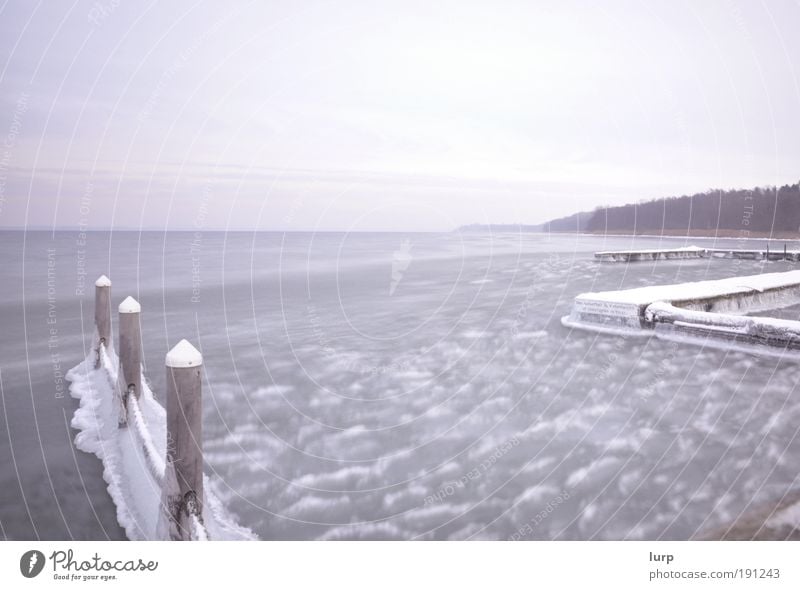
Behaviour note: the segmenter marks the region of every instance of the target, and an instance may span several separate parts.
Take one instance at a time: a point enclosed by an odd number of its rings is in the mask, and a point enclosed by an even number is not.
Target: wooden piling
[[[103,344],[107,349],[112,346],[111,335],[111,318],[110,293],[111,281],[107,276],[103,275],[95,281],[95,325],[96,331],[94,347],[96,352],[96,357],[95,368],[99,368],[100,364],[100,348]]]
[[[190,540],[194,518],[202,524],[203,498],[202,408],[201,374],[202,356],[188,341],[182,339],[166,356],[167,388],[167,460],[162,503],[169,530],[161,529],[163,537],[173,540]]]
[[[140,318],[141,306],[133,297],[127,297],[119,306],[119,365],[117,389],[119,412],[118,422],[120,427],[127,425],[127,400],[129,395],[141,396],[142,387],[141,376],[142,352]]]

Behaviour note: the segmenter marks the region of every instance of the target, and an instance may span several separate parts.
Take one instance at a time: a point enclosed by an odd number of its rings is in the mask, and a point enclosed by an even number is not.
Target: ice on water
[[[203,253],[202,305],[191,307],[191,264],[185,244],[153,245],[153,265],[168,252],[169,284],[140,285],[166,312],[154,319],[175,333],[200,337],[206,374],[204,432],[209,478],[221,502],[263,539],[684,539],[725,524],[752,507],[777,501],[796,485],[796,466],[787,459],[800,453],[797,361],[654,339],[602,335],[565,328],[560,322],[577,294],[793,270],[793,263],[709,259],[613,265],[595,263],[593,251],[689,245],[650,239],[520,235],[268,234],[207,238]],[[718,247],[748,246],[719,240]],[[798,314],[796,308],[785,308],[782,317]]]
[[[209,459],[221,481],[225,500],[264,538],[506,539],[530,523],[523,539],[683,539],[723,525],[752,506],[774,501],[795,485],[796,472],[785,458],[800,450],[795,421],[777,417],[800,413],[794,390],[798,372],[794,360],[757,359],[743,352],[690,347],[668,341],[607,336],[569,330],[559,324],[577,293],[730,277],[743,269],[724,260],[682,261],[609,266],[592,261],[593,240],[512,237],[493,242],[467,236],[465,253],[443,253],[441,240],[418,238],[412,259],[390,297],[391,238],[375,238],[370,250],[377,258],[384,249],[386,264],[352,259],[331,278],[328,269],[310,273],[302,299],[282,298],[280,312],[259,300],[252,306],[262,333],[258,348],[229,378],[216,374]],[[749,263],[748,274],[792,269],[789,263]]]

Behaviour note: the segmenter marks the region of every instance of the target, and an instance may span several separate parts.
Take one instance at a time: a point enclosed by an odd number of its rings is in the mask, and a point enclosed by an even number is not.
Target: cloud
[[[603,203],[616,203],[722,186],[743,186],[794,181],[800,150],[800,122],[794,114],[800,91],[790,58],[800,45],[789,25],[800,9],[791,5],[739,8],[716,2],[690,13],[639,3],[611,7],[578,3],[509,3],[500,10],[479,2],[384,5],[273,2],[227,6],[175,3],[158,9],[122,2],[95,24],[86,19],[94,3],[34,10],[14,1],[5,7],[0,55],[4,56],[2,106],[7,107],[20,92],[30,92],[30,106],[13,152],[13,165],[21,169],[9,198],[26,201],[29,193],[37,196],[28,223],[70,226],[83,188],[72,180],[86,174],[103,185],[95,227],[115,224],[181,228],[181,220],[163,219],[145,203],[157,199],[196,208],[198,182],[208,177],[225,189],[219,209],[234,228],[345,229],[366,213],[371,229],[441,229],[468,222],[536,222]],[[20,207],[5,208],[0,225],[21,226]],[[409,205],[403,213],[393,206],[378,214],[376,198]],[[270,221],[253,223],[268,200]],[[11,122],[0,116],[0,133]],[[61,171],[55,186],[49,170]],[[278,222],[291,213],[292,224]]]

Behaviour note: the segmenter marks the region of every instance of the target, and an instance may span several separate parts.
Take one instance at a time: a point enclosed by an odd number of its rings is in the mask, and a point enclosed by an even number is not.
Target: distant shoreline
[[[458,228],[456,231],[467,233],[496,233],[533,234],[546,235],[551,234],[568,236],[573,235],[589,237],[631,237],[677,239],[688,239],[692,238],[705,239],[777,240],[788,241],[800,241],[800,233],[782,231],[776,232],[750,231],[727,229],[719,229],[712,232],[705,230],[644,230],[635,232],[627,230],[598,231],[552,230],[548,231],[540,228],[532,229],[516,229],[512,226],[477,227],[471,226]]]
[[[665,238],[675,239],[684,238],[703,238],[712,239],[716,238],[733,239],[747,239],[800,240],[800,234],[796,232],[777,232],[747,231],[727,229],[720,229],[713,232],[702,230],[663,230],[657,234],[646,231],[634,232],[620,230],[612,232],[579,232],[583,235],[591,236],[640,237]],[[551,232],[555,233],[570,233],[568,232]]]

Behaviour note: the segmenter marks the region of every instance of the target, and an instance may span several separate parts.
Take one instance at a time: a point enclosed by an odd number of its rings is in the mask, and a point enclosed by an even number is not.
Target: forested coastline
[[[465,226],[462,230],[500,230],[623,234],[706,235],[745,235],[750,234],[783,236],[800,235],[800,183],[778,187],[758,187],[751,189],[727,190],[711,190],[697,194],[655,199],[619,206],[601,206],[590,212],[582,212],[537,225],[521,225]]]
[[[745,231],[763,233],[783,233],[800,231],[800,184],[778,187],[760,187],[750,190],[717,190],[686,196],[659,199],[622,206],[600,208],[594,211],[582,231],[592,232],[633,232],[637,233],[664,230],[687,230],[694,235],[699,231],[712,233],[718,230]]]

